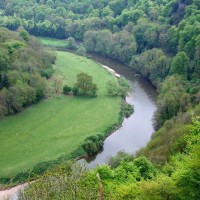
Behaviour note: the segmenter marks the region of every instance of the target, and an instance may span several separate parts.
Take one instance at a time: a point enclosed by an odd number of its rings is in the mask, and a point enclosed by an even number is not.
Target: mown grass
[[[93,98],[66,96],[61,94],[53,96],[49,99],[45,100],[26,109],[22,112],[13,116],[7,117],[3,120],[0,121],[0,139],[1,143],[0,148],[0,177],[9,177],[13,176],[19,172],[32,168],[37,163],[56,159],[64,155],[69,154],[77,148],[88,136],[100,133],[113,124],[118,122],[120,107],[120,98],[113,98],[106,96],[106,91],[105,87],[107,80],[116,79],[94,62],[86,58],[80,57],[70,53],[62,52],[57,52],[57,59],[55,67],[56,73],[63,75],[65,84],[73,85],[76,75],[80,72],[86,72],[91,75],[92,75],[99,88],[98,94],[98,98]]]

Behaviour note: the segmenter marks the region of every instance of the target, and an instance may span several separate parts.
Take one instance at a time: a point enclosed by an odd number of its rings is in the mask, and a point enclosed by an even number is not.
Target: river
[[[92,168],[99,164],[106,164],[109,158],[110,157],[116,155],[118,151],[123,151],[128,152],[133,154],[142,147],[144,147],[150,139],[152,134],[154,131],[152,119],[154,113],[156,109],[156,95],[157,97],[156,89],[135,70],[123,64],[101,56],[97,55],[91,55],[91,58],[97,62],[107,66],[126,78],[129,82],[131,87],[131,91],[130,96],[126,97],[126,101],[134,106],[134,112],[128,119],[124,119],[123,123],[121,128],[116,131],[112,134],[104,141],[103,148],[97,155],[88,159],[87,160],[89,168]]]

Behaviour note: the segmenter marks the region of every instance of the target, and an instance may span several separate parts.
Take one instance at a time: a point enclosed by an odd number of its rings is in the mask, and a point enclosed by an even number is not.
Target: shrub
[[[11,179],[10,181],[10,178],[7,177],[3,178],[4,177],[0,178],[0,184],[6,184],[10,183]]]
[[[52,164],[52,162],[50,161],[46,162],[43,162],[36,164],[33,168],[31,172],[31,175],[39,175],[45,172]]]
[[[17,183],[15,182],[20,182],[18,183],[25,181],[29,178],[30,173],[27,171],[25,172],[21,172],[16,175],[15,176],[12,181],[12,182]]]
[[[70,86],[66,85],[64,85],[63,88],[63,93],[65,94],[69,94],[71,91],[72,90]]]
[[[98,134],[94,136],[91,136],[87,138],[86,139],[82,146],[84,150],[85,150],[87,154],[92,155],[96,154],[101,147],[102,149],[103,144],[103,140],[104,136],[102,134]]]
[[[82,46],[81,46],[77,49],[76,53],[81,56],[86,56],[86,49]]]
[[[134,164],[139,170],[141,177],[143,177],[145,179],[149,179],[155,176],[156,172],[156,170],[152,163],[146,158],[147,157],[142,156],[140,157],[139,157],[135,159],[134,160],[133,162]]]
[[[88,155],[93,155],[98,152],[98,149],[96,144],[94,144],[96,143],[90,140],[86,140],[83,144],[82,146]]]
[[[77,48],[76,43],[73,37],[69,37],[67,40],[67,46],[65,46],[69,49],[76,49]]]
[[[76,95],[74,96],[78,95],[79,91],[79,89],[77,87],[73,87],[72,91],[73,95]]]
[[[115,168],[119,166],[122,161],[128,162],[126,161],[132,161],[133,159],[133,155],[129,153],[123,151],[119,151],[115,156],[109,158],[108,163],[111,167],[111,168]]]
[[[41,74],[42,76],[47,78],[48,79],[51,77],[54,72],[54,69],[50,68],[45,68],[47,69],[43,69],[41,72]]]
[[[122,104],[122,115],[127,118],[131,116],[131,115],[134,111],[134,109],[133,105],[129,104],[125,102]]]

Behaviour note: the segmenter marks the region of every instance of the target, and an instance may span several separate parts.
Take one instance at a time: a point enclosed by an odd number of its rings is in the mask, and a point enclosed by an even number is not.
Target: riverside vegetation
[[[114,169],[111,169],[107,166],[102,167],[104,172],[99,173],[105,188],[104,194],[106,199],[168,199],[195,200],[200,198],[199,190],[200,186],[199,169],[200,165],[199,144],[199,120],[200,110],[199,106],[200,96],[200,12],[200,5],[199,0],[139,0],[114,0],[110,1],[102,0],[94,1],[90,0],[84,1],[50,1],[27,1],[23,0],[19,1],[1,1],[2,16],[0,20],[0,25],[14,30],[22,26],[31,34],[44,37],[53,37],[66,40],[66,47],[75,49],[74,41],[81,43],[87,51],[101,54],[125,63],[139,71],[142,75],[150,80],[157,88],[159,93],[157,110],[154,117],[154,123],[156,131],[153,135],[151,141],[135,155],[137,158],[130,162],[125,160]],[[93,179],[97,188],[97,180],[95,176],[96,170],[88,172]],[[61,190],[49,190],[52,198]],[[135,164],[138,159],[142,160],[140,166]],[[152,174],[144,178],[143,172]],[[69,194],[77,194],[76,189]],[[40,193],[45,191],[42,185]],[[146,156],[147,160],[140,156]],[[34,190],[29,194],[34,194]]]

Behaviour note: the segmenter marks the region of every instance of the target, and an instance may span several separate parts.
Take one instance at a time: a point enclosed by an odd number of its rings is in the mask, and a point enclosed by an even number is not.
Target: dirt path
[[[22,189],[26,186],[27,186],[27,183],[23,184],[22,184],[6,190],[0,191],[0,200],[5,200],[10,199],[8,200],[12,199],[10,200],[15,200],[17,199],[17,195],[16,195],[18,191]]]

